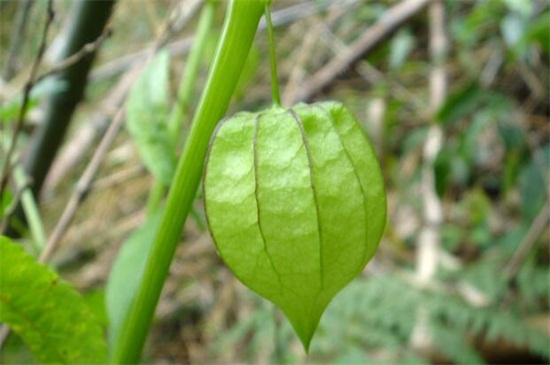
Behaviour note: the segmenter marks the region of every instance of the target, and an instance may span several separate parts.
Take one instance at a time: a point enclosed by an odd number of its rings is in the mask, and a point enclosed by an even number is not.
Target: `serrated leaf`
[[[60,279],[58,275],[45,266],[36,262],[34,258],[25,252],[21,246],[14,243],[5,237],[0,237],[0,321],[5,323],[21,337],[39,361],[46,363],[63,363],[67,364],[102,363],[106,361],[107,346],[103,336],[103,332],[94,315],[87,306],[83,298],[72,286]]]
[[[161,214],[158,212],[149,219],[127,239],[118,255],[112,268],[106,288],[105,299],[107,315],[109,320],[109,345],[112,346],[116,343],[121,327],[124,322],[125,317],[129,312],[139,288],[156,231],[160,223]]]
[[[147,168],[157,180],[169,185],[176,167],[176,158],[167,125],[168,119],[168,108],[169,56],[168,52],[162,51],[155,58],[144,70],[129,94],[127,104],[127,128],[135,143],[141,158]]]
[[[341,103],[327,102],[310,105],[301,104],[289,110],[273,109],[256,114],[240,113],[222,123],[211,143],[204,180],[205,204],[209,227],[220,254],[229,267],[243,283],[281,308],[295,329],[306,350],[327,305],[336,294],[359,273],[374,254],[385,224],[386,202],[382,177],[373,151],[356,120]]]

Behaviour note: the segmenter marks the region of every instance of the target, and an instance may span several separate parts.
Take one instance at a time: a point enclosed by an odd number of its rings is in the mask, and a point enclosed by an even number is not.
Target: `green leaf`
[[[466,85],[466,86],[449,96],[436,115],[437,121],[442,124],[449,124],[463,117],[474,110],[479,105],[482,95],[482,90],[477,81],[475,81]]]
[[[4,194],[1,200],[0,201],[0,216],[5,217],[8,215],[6,213],[14,198],[14,195],[10,189],[5,189]],[[0,168],[3,168],[3,164],[1,162],[0,164]]]
[[[68,364],[83,363],[105,363],[107,349],[101,328],[80,294],[67,283],[61,280],[58,275],[45,266],[36,262],[34,258],[25,252],[21,246],[14,243],[5,237],[0,237],[0,290],[0,321],[5,323],[22,338],[37,358],[44,363],[64,363]]]
[[[167,50],[159,53],[156,57],[144,70],[129,94],[127,104],[127,124],[128,130],[136,145],[141,158],[144,164],[157,180],[169,185],[176,167],[176,158],[168,129],[168,107],[169,55]]]
[[[435,185],[436,191],[439,197],[441,197],[444,195],[451,180],[452,166],[455,150],[447,146],[444,146],[437,155],[433,165],[435,181]]]
[[[341,103],[327,102],[310,105],[301,104],[289,110],[273,109],[258,113],[240,113],[220,124],[211,143],[204,180],[205,204],[209,227],[220,254],[233,272],[245,285],[277,305],[285,313],[307,350],[323,312],[333,297],[360,272],[374,254],[383,231],[386,217],[386,200],[382,176],[374,153],[356,120]]]
[[[97,319],[99,324],[104,328],[108,328],[108,321],[105,304],[105,288],[99,288],[86,293],[84,296],[84,299],[90,309]]]
[[[112,346],[115,344],[121,329],[122,324],[134,300],[142,278],[155,234],[160,223],[160,211],[149,219],[127,239],[117,257],[110,274],[108,282],[106,287],[105,300],[107,315],[109,320],[109,345]]]

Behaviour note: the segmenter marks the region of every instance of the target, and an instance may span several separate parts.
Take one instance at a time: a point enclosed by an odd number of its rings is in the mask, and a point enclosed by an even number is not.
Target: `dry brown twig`
[[[429,0],[406,0],[389,9],[377,22],[366,30],[363,35],[344,52],[340,54],[313,75],[296,96],[293,102],[310,99],[314,94],[325,87],[335,78],[359,58],[366,53],[371,50],[388,36],[394,32],[405,22],[424,8],[428,4]]]
[[[95,140],[97,136],[102,134],[107,129],[110,117],[106,114],[118,109],[123,103],[138,74],[135,70],[140,70],[151,54],[151,47],[137,53],[129,55],[100,67],[90,75],[90,79],[102,78],[121,67],[130,68],[121,78],[117,84],[102,101],[99,109],[91,118],[93,123],[87,123],[77,132],[72,140],[68,141],[53,165],[46,179],[43,190],[45,196],[52,192],[59,182],[83,157]],[[193,39],[188,38],[167,44],[171,36],[179,31],[200,8],[201,2],[192,0],[191,6],[184,6],[189,3],[183,2],[174,8],[170,15],[168,22],[164,26],[164,32],[160,34],[155,42],[155,49],[164,46],[176,53],[189,50]],[[136,63],[127,61],[136,59],[140,60]]]
[[[7,60],[2,73],[2,79],[7,82],[11,79],[17,68],[16,66],[17,56],[20,51],[26,31],[28,22],[28,17],[33,4],[34,4],[34,0],[25,0],[20,2],[16,17],[16,24],[11,33]]]
[[[300,25],[300,37],[302,40],[301,44],[295,48],[292,57],[296,59],[292,63],[292,68],[289,74],[285,88],[282,94],[283,100],[283,105],[290,105],[296,98],[296,96],[300,91],[301,86],[307,75],[306,71],[314,48],[320,39],[324,39],[318,35],[321,33],[322,28],[327,28],[348,11],[359,5],[357,2],[346,2],[342,1],[333,5],[326,17],[316,16]]]
[[[101,45],[111,34],[111,29],[107,26],[96,40],[85,45],[77,52],[54,65],[48,70],[36,77],[35,84],[41,81],[46,78],[62,71],[72,66],[77,63],[85,57],[90,54],[96,51]]]
[[[332,2],[330,1],[318,3],[317,1],[308,1],[283,8],[273,12],[272,17],[273,25],[276,27],[287,24],[300,19],[308,17],[330,7],[337,6],[341,6],[342,1],[338,1]],[[147,49],[125,55],[96,67],[91,73],[89,77],[93,80],[102,79],[114,76],[125,71],[141,60],[148,53]],[[186,54],[189,50],[193,42],[193,36],[182,39],[173,41],[165,45],[171,55],[178,56]],[[190,7],[186,6],[187,2],[181,2],[182,17],[186,15],[189,11]],[[262,17],[258,27],[259,31],[266,29],[266,23]],[[201,4],[197,1],[190,1],[191,5]]]
[[[75,138],[67,143],[54,163],[46,179],[42,193],[47,196],[70,170],[79,163],[94,141],[107,127],[109,119],[105,116],[105,111],[116,110],[123,102],[133,82],[133,67],[140,67],[150,51],[149,48],[141,51],[123,56],[115,60],[104,63],[93,70],[90,75],[91,80],[101,79],[114,76],[123,70],[129,70],[100,104],[99,111],[92,116],[92,123],[87,123],[75,134]],[[280,26],[312,15],[327,7],[341,7],[343,3],[324,3],[319,6],[315,1],[311,1],[290,6],[273,12],[273,22],[275,26]],[[185,6],[189,4],[183,1],[180,7],[176,8],[172,16],[174,24],[185,24],[198,8],[201,2],[191,1],[192,7]],[[193,42],[193,37],[188,37],[183,39],[167,42],[165,48],[173,55],[183,55],[188,52]],[[262,19],[258,29],[265,29],[265,23]],[[176,25],[172,31],[177,32],[180,27]]]
[[[91,117],[91,122],[83,125],[71,140],[67,142],[51,168],[45,181],[42,195],[47,197],[67,173],[80,162],[84,155],[90,148],[96,140],[98,136],[103,134],[108,127],[112,115],[123,103],[141,68],[143,65],[141,63],[134,66],[125,74],[121,78],[116,85],[99,104],[99,108]]]
[[[422,119],[427,120],[431,119],[431,114],[423,108],[424,103],[421,97],[411,92],[397,80],[386,78],[383,72],[380,71],[373,66],[367,61],[367,60],[363,59],[357,62],[356,69],[359,75],[365,79],[368,82],[374,85],[384,82],[391,85],[392,95],[394,95],[398,98],[411,104],[416,108],[417,112]],[[322,24],[321,27],[324,35],[323,40],[332,48],[335,55],[336,55],[349,51],[350,48],[336,36],[326,24]]]
[[[33,84],[33,86],[37,84],[44,79],[56,73],[60,72],[82,60],[86,56],[91,53],[96,51],[102,43],[110,34],[110,30],[106,28],[101,35],[93,42],[87,44],[77,52],[54,66],[49,70],[35,77]],[[7,229],[9,221],[15,212],[23,192],[29,186],[26,186],[21,189],[20,194],[17,194],[12,203],[13,209],[9,209],[2,222],[0,222],[0,232],[3,232]]]
[[[47,262],[56,250],[73,219],[76,212],[80,204],[84,199],[92,184],[95,176],[118,132],[124,121],[124,110],[121,105],[116,113],[108,129],[102,139],[86,169],[79,179],[59,220],[56,225],[39,257],[39,262]],[[135,80],[140,72],[153,57],[157,52],[169,39],[176,27],[172,23],[180,18],[170,18],[163,28],[164,30],[160,35],[155,38],[149,52],[147,60],[143,65],[139,65],[133,69],[135,76],[131,78]]]
[[[429,7],[430,29],[430,51],[432,66],[430,77],[430,110],[433,116],[432,121],[424,147],[422,171],[421,192],[424,203],[424,224],[419,235],[417,247],[417,275],[420,282],[428,283],[432,281],[437,269],[441,247],[440,226],[443,220],[443,211],[441,202],[435,189],[435,175],[433,167],[436,158],[443,144],[443,131],[435,120],[435,115],[445,101],[447,94],[447,73],[445,65],[448,48],[448,41],[446,33],[446,24],[445,3],[441,0],[432,0]],[[417,314],[417,322],[411,337],[411,346],[422,351],[430,348],[433,342],[432,336],[428,328],[428,318],[426,310],[420,310]]]
[[[83,200],[101,163],[111,144],[114,140],[124,120],[124,110],[120,108],[112,121],[109,128],[101,141],[85,171],[79,179],[73,192],[59,220],[50,236],[44,248],[39,257],[39,262],[44,263],[48,261],[57,248],[61,239],[72,221],[78,207]]]
[[[58,63],[45,72],[38,74],[38,70],[40,62],[35,62],[32,67],[31,71],[31,75],[25,86],[24,92],[23,101],[15,127],[11,147],[7,154],[6,161],[10,161],[13,155],[17,137],[24,123],[24,114],[32,89],[43,80],[72,66],[77,63],[89,54],[96,51],[107,37],[109,37],[111,33],[109,28],[105,28],[101,35],[93,42],[88,43],[77,52]],[[48,29],[44,29],[44,34],[43,43],[39,49],[36,61],[42,60],[46,48],[47,34]],[[0,232],[4,232],[7,228],[10,217],[14,214],[13,210],[5,214],[4,218],[0,224]],[[2,176],[2,183],[7,185],[11,171],[11,165],[5,164],[4,169],[8,166],[7,174]],[[19,198],[22,194],[18,194],[12,203],[13,208],[18,207]],[[50,14],[50,6],[48,9],[49,22],[53,21],[53,7]],[[0,188],[0,199],[3,192]],[[5,185],[1,186],[5,189]]]

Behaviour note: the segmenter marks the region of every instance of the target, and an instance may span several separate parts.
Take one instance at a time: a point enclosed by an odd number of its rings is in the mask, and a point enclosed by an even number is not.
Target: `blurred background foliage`
[[[428,46],[430,33],[427,10],[418,13],[314,96],[314,100],[335,99],[343,101],[358,117],[376,149],[387,184],[389,204],[388,225],[378,253],[358,279],[334,299],[323,318],[308,357],[304,354],[287,321],[273,306],[241,286],[221,262],[208,235],[199,195],[193,217],[188,223],[157,312],[157,320],[147,347],[145,361],[153,363],[506,363],[548,363],[550,352],[550,245],[548,186],[550,159],[549,2],[542,0],[446,0],[448,48],[446,64],[450,92],[437,112],[430,114],[429,75],[432,65]],[[83,291],[100,319],[107,321],[103,301],[105,280],[122,242],[141,224],[151,182],[126,131],[122,131],[102,166],[92,191],[83,203],[54,260],[62,275]],[[283,100],[294,100],[302,84],[362,35],[397,1],[276,1],[274,12],[302,4],[313,5],[314,12],[302,13],[276,27],[277,49]],[[120,1],[111,22],[113,35],[104,43],[67,140],[76,139],[96,112],[113,113],[103,109],[103,100],[129,66],[159,33],[160,26],[177,2],[168,0]],[[444,142],[433,164],[435,190],[442,203],[441,250],[437,274],[427,283],[419,282],[415,275],[417,247],[424,220],[422,186],[423,149],[433,122],[442,128]],[[264,108],[271,103],[266,31],[258,34],[230,111]],[[29,28],[11,78],[2,80],[0,118],[8,122],[16,116],[19,94],[41,37],[32,24],[42,21],[46,2],[36,2],[29,15]],[[93,149],[91,145],[78,165],[45,191],[40,208],[47,230],[51,231]],[[4,70],[18,1],[1,1],[0,52]],[[3,363],[26,363],[34,361],[16,336],[11,336],[1,355]],[[217,14],[216,33],[207,46],[193,101],[197,101],[223,20],[223,5]],[[170,104],[173,100],[186,59],[185,54],[172,48]],[[41,85],[34,91],[26,131],[41,117],[41,98],[58,85]],[[412,340],[419,314],[427,316],[429,346],[416,347]],[[73,1],[57,0],[53,35],[61,33]],[[195,15],[170,41],[175,43],[193,36],[197,20]],[[48,50],[55,53],[55,36]],[[193,107],[184,122],[188,125]]]

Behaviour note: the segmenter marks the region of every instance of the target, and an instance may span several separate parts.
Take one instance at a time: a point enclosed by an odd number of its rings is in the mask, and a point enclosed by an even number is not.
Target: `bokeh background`
[[[453,0],[444,1],[274,0],[273,13],[282,101],[287,107],[298,101],[341,100],[354,112],[376,150],[388,190],[388,223],[377,254],[364,270],[327,308],[307,357],[283,314],[239,283],[217,255],[207,229],[200,191],[167,279],[143,360],[148,363],[289,363],[389,363],[548,363],[550,351],[550,255],[549,204],[550,128],[549,49],[550,5],[546,0]],[[85,96],[71,120],[71,126],[42,190],[39,213],[50,234],[113,116],[122,107],[138,66],[162,36],[164,49],[170,50],[170,103],[174,103],[179,83],[196,30],[201,3],[196,0],[136,0],[117,3],[109,25],[112,32],[100,47],[87,84]],[[52,260],[63,277],[77,286],[105,325],[107,319],[103,302],[108,275],[121,246],[143,221],[152,179],[140,159],[133,141],[123,127],[111,147]],[[27,11],[27,25],[17,48],[11,45],[25,1],[0,2],[0,41],[2,120],[14,120],[10,106],[19,97],[39,47],[47,1],[35,1]],[[270,107],[271,94],[267,33],[260,27],[229,112]],[[76,0],[56,0],[54,18],[43,65],[45,71],[53,63]],[[220,31],[227,3],[218,6],[214,32],[206,47],[185,124],[187,129],[201,91]],[[29,137],[42,120],[48,86],[33,99],[19,148],[23,154]],[[0,356],[3,363],[31,363],[36,361],[14,334],[7,341]],[[174,18],[180,19],[166,37],[165,23]],[[7,139],[9,128],[0,127],[0,135]]]

